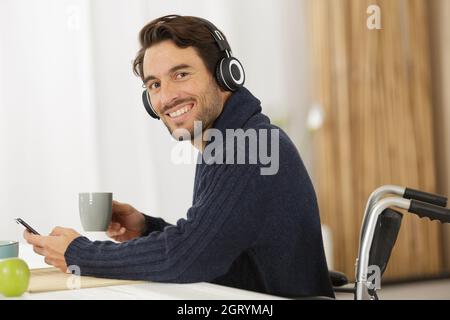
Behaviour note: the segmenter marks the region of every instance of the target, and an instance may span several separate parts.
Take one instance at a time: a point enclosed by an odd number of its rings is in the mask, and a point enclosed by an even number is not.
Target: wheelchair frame
[[[376,189],[369,197],[366,206],[362,226],[360,232],[360,238],[358,255],[355,265],[356,282],[354,290],[342,289],[336,288],[336,292],[341,292],[354,293],[354,300],[377,300],[376,288],[372,280],[368,279],[370,256],[379,217],[386,210],[390,208],[397,208],[404,209],[411,213],[415,214],[422,218],[426,217],[432,220],[438,220],[444,223],[450,223],[450,209],[446,208],[447,204],[447,197],[399,186],[391,185],[385,185]],[[343,274],[331,272],[335,277],[340,275],[340,285],[345,283],[342,278]],[[384,263],[388,263],[389,255]],[[396,242],[394,238],[392,245]],[[381,275],[379,280],[381,281]],[[384,196],[391,195],[387,197]]]

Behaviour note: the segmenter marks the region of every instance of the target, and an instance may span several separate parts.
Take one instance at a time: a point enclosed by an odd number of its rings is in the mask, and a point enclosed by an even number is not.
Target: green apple
[[[0,260],[0,293],[2,293],[7,297],[17,297],[22,295],[28,288],[30,277],[30,271],[28,266],[25,261],[19,258],[9,258],[7,259]]]

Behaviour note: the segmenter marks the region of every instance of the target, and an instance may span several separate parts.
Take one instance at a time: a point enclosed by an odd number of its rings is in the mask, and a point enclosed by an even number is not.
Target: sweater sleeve
[[[180,219],[175,226],[166,226],[163,231],[152,232],[147,236],[120,243],[114,243],[110,241],[90,241],[85,237],[79,237],[71,243],[65,253],[67,265],[78,265],[82,275],[110,278],[182,283],[210,281],[226,273],[234,260],[256,240],[265,219],[256,215],[256,205],[258,201],[256,189],[256,178],[259,174],[258,165],[210,165],[207,174],[202,177],[204,186],[196,202],[188,210],[186,219]]]
[[[155,231],[163,231],[165,227],[169,226],[173,226],[172,225],[161,218],[153,217],[144,214],[145,222],[145,230],[142,234],[142,236],[146,236]]]

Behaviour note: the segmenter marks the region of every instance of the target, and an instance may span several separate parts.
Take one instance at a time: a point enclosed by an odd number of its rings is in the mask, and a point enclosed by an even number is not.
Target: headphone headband
[[[207,26],[211,34],[215,40],[220,50],[226,52],[228,57],[232,56],[231,52],[231,48],[229,44],[225,38],[220,30],[213,24],[209,21],[205,19],[201,18],[197,18],[201,21]]]

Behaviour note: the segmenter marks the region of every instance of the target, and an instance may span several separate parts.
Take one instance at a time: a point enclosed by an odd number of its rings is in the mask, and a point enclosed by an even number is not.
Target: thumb
[[[113,216],[122,215],[127,215],[132,211],[132,207],[128,204],[126,203],[122,203],[115,200],[113,200],[112,204],[112,208]]]
[[[117,210],[121,208],[121,206],[122,208],[124,204],[118,201],[114,200],[112,202],[112,206],[113,210],[115,209]]]

